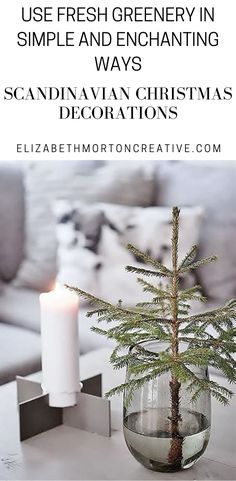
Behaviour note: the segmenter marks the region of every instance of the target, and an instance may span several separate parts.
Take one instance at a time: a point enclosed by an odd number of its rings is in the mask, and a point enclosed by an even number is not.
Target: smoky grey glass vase
[[[187,389],[187,384],[181,384],[179,391],[179,403],[178,407],[179,421],[173,435],[173,426],[171,420],[173,416],[173,408],[177,409],[173,404],[173,397],[171,391],[171,373],[166,373],[148,382],[134,392],[131,402],[127,402],[128,392],[124,392],[123,416],[123,428],[125,440],[128,447],[134,458],[150,470],[165,472],[172,472],[189,468],[198,461],[206,449],[210,434],[211,412],[211,401],[209,392],[203,392],[194,403],[191,399],[191,394]],[[168,347],[163,343],[153,341],[141,343],[142,347],[157,354]],[[208,369],[194,366],[188,366],[197,377],[203,379],[208,379]],[[127,368],[126,382],[135,378]],[[134,346],[133,351],[138,348]]]

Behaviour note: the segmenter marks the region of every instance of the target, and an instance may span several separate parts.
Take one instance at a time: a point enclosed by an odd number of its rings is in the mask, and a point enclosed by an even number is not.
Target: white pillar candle
[[[42,388],[44,392],[49,394],[49,405],[55,407],[61,407],[72,406],[77,403],[77,392],[80,391],[79,366],[78,318],[78,297],[73,293],[62,287],[58,287],[49,293],[40,294],[41,322],[42,367]]]

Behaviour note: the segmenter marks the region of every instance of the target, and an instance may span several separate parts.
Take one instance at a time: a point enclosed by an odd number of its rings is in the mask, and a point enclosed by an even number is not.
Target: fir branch
[[[149,321],[143,321],[142,323],[136,324],[135,324],[131,322],[124,322],[110,329],[109,330],[109,337],[117,335],[128,334],[132,333],[131,332],[131,331],[148,333],[148,332],[156,336],[157,339],[163,338],[163,339],[168,336],[165,330],[165,323],[164,325]]]
[[[94,304],[102,308],[110,308],[114,306],[110,303],[101,299],[98,297],[83,290],[78,287],[70,286],[66,284],[65,283],[65,287],[69,290],[80,296],[87,301],[92,305]]]
[[[128,244],[127,247],[133,254],[141,259],[146,263],[151,265],[164,274],[168,277],[169,275],[171,278],[172,273],[168,268],[155,259],[153,258],[149,255],[139,250],[138,248],[131,244]]]
[[[187,333],[193,331],[199,323],[199,327],[196,332],[205,332],[206,328],[211,325],[217,329],[217,330],[222,331],[221,326],[227,326],[227,328],[232,329],[233,327],[233,320],[236,320],[236,313],[234,305],[231,301],[222,307],[204,312],[204,313],[197,314],[184,319],[180,319],[179,322],[184,322],[184,323],[188,322],[188,325],[184,328],[182,332]]]
[[[101,317],[105,315],[109,312],[109,308],[97,308],[99,309],[94,309],[87,312],[87,317],[89,318],[95,315],[98,315],[96,316]]]
[[[192,288],[182,291],[180,291],[178,296],[179,300],[183,301],[187,301],[191,300],[192,301],[196,301],[203,302],[203,303],[207,302],[207,298],[201,294],[200,290],[198,286],[194,286],[196,287]]]
[[[236,315],[236,311],[233,306],[232,303],[232,301],[230,301],[223,306],[210,310],[206,311],[203,313],[197,314],[190,317],[189,320],[197,320],[198,318],[202,318],[211,316],[218,317],[225,313],[227,314],[228,313],[233,316],[234,315]]]
[[[212,316],[201,319],[200,317],[195,320],[190,322],[181,332],[186,334],[194,331],[195,335],[200,335],[205,333],[207,328],[211,325],[218,333],[222,334],[225,332],[223,326],[225,326],[230,329],[232,328],[232,321],[231,316],[225,315],[220,316],[215,318]],[[183,322],[189,319],[186,318]]]
[[[153,351],[151,351],[147,349],[140,345],[136,345],[138,346],[135,346],[135,354],[136,352],[139,356],[139,358],[142,357],[152,358],[152,359],[159,358],[159,354]]]
[[[198,268],[202,266],[213,262],[217,260],[217,257],[215,256],[212,256],[205,258],[195,262],[189,264],[189,265],[182,267],[181,266],[178,270],[179,273],[185,273],[189,271],[191,271]]]
[[[158,303],[160,299],[171,299],[171,295],[170,295],[169,291],[162,289],[159,288],[161,287],[157,287],[149,283],[143,279],[141,278],[137,278],[137,282],[143,287],[143,291],[145,292],[149,292],[158,297],[154,298],[159,300],[157,301]]]
[[[192,263],[196,256],[197,252],[197,246],[195,245],[193,245],[190,250],[183,259],[178,268],[179,272],[182,268],[187,267]]]
[[[179,363],[175,365],[172,369],[178,377],[181,382],[188,384],[187,388],[192,394],[192,402],[196,401],[200,394],[205,391],[209,391],[218,401],[225,405],[228,404],[230,399],[233,395],[232,391],[224,387],[213,381],[206,379],[202,379],[197,376],[184,364]]]
[[[108,336],[108,331],[97,327],[96,326],[92,326],[91,328],[91,332],[92,331],[96,333],[104,336]]]
[[[124,393],[127,389],[126,397],[127,401],[126,402],[126,406],[131,401],[133,392],[138,389],[139,389],[145,384],[168,371],[169,370],[169,366],[162,366],[162,367],[154,369],[151,373],[144,376],[136,379],[132,379],[127,382],[120,385],[112,389],[104,395],[108,398],[118,394]]]
[[[132,363],[136,361],[137,363],[137,361],[132,354],[129,353],[122,356],[114,356],[114,355],[110,357],[110,361],[112,362],[114,368],[116,369],[120,369],[131,364]]]
[[[167,277],[171,277],[171,275],[166,273],[157,271],[149,270],[144,268],[140,268],[133,266],[128,265],[127,267],[126,265],[126,271],[129,272],[134,273],[139,275],[143,275],[148,277],[152,276],[162,278]]]
[[[197,347],[189,348],[180,355],[179,358],[182,362],[186,364],[200,366],[205,367],[210,365],[216,368],[224,374],[230,382],[236,382],[236,362],[234,361],[232,362],[226,359],[221,356],[214,350],[207,346],[203,347]]]
[[[227,356],[232,360],[234,360],[233,359],[229,353],[229,351],[233,353],[236,352],[236,344],[233,340],[227,341],[223,339],[223,335],[216,338],[210,334],[208,333],[204,333],[204,338],[191,337],[185,336],[187,337],[181,336],[179,337],[179,341],[187,343],[190,347],[196,345],[199,347],[204,346],[209,347],[220,350]]]
[[[192,295],[201,293],[202,289],[203,288],[199,285],[196,285],[189,288],[185,289],[184,289],[180,291],[180,294],[187,295]]]

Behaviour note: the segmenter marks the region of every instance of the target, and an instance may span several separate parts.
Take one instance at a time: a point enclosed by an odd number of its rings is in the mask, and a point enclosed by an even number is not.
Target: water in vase
[[[134,457],[141,463],[150,469],[160,471],[174,471],[178,469],[188,468],[198,460],[205,450],[209,441],[210,431],[210,426],[208,420],[203,414],[185,409],[181,410],[181,420],[179,423],[179,431],[182,449],[181,465],[177,467],[168,461],[172,440],[170,430],[170,410],[166,408],[159,408],[157,409],[148,409],[144,411],[131,413],[124,420],[124,434],[127,445]]]

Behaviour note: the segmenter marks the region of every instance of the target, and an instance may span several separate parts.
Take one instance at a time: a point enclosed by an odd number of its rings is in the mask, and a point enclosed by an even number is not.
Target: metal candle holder
[[[20,435],[20,440],[22,441],[63,424],[69,426],[105,436],[111,436],[111,428],[110,401],[102,398],[102,377],[100,374],[82,381],[82,388],[78,395],[78,404],[72,407],[59,408],[49,407],[49,395],[43,392],[40,383],[23,378],[24,377],[16,376],[17,386],[17,400],[19,413]]]

